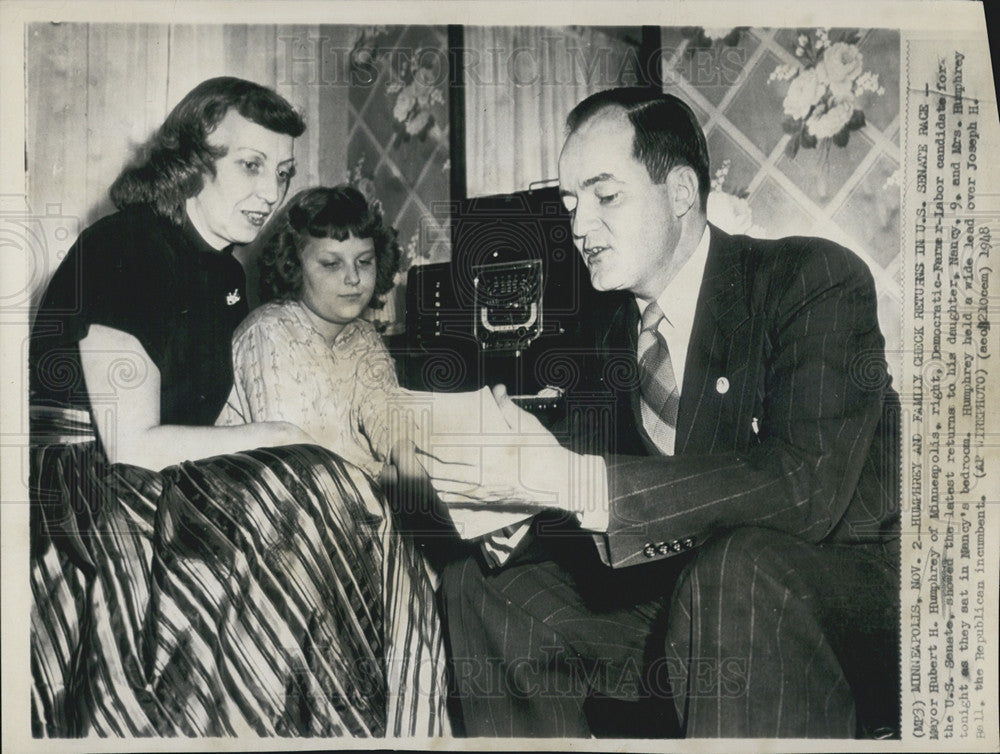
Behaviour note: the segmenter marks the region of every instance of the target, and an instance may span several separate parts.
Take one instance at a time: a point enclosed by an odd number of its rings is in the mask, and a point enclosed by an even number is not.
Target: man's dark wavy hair
[[[400,266],[401,250],[397,241],[397,231],[385,223],[378,208],[369,203],[359,191],[346,184],[333,187],[316,187],[300,191],[277,213],[265,234],[258,263],[262,303],[272,300],[297,300],[301,294],[302,284],[301,252],[311,239],[326,238],[343,241],[352,236],[359,239],[372,238],[376,259],[376,277],[374,295],[368,307],[376,309],[385,306],[381,297],[392,289],[395,275]]]
[[[173,109],[160,127],[148,141],[138,149],[135,157],[121,172],[111,187],[110,196],[115,206],[121,209],[129,205],[148,204],[159,214],[179,224],[183,223],[185,201],[201,192],[206,174],[215,177],[215,162],[224,155],[227,150],[209,145],[207,139],[230,109],[234,108],[243,117],[271,131],[297,138],[305,131],[305,122],[285,99],[271,89],[253,82],[233,77],[217,77],[202,82],[188,93]]]
[[[710,189],[709,156],[704,133],[690,107],[678,97],[649,88],[634,87],[610,89],[593,94],[577,104],[567,117],[568,136],[572,134],[582,125],[603,110],[614,107],[623,108],[634,129],[633,156],[646,167],[651,180],[658,184],[665,182],[670,170],[679,165],[685,165],[693,169],[698,179],[701,210],[705,212]]]

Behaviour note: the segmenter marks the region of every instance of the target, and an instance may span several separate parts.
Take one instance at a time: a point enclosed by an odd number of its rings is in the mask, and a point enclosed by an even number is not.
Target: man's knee
[[[701,546],[683,573],[678,583],[678,592],[689,589],[696,584],[700,591],[724,590],[736,597],[743,583],[753,578],[760,569],[780,570],[782,548],[789,546],[789,536],[776,531],[754,527],[741,527],[728,530],[710,539]]]
[[[439,590],[446,614],[453,611],[461,604],[475,604],[481,596],[484,585],[484,577],[481,567],[474,556],[468,556],[454,560],[446,564],[441,570]]]

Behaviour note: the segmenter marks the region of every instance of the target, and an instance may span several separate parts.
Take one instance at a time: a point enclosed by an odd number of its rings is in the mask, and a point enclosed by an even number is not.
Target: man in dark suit
[[[588,500],[561,498],[562,515],[541,513],[501,569],[477,557],[453,563],[444,572],[442,590],[458,697],[468,735],[585,736],[597,733],[741,737],[850,737],[893,722],[898,696],[898,448],[896,402],[886,370],[873,281],[865,264],[850,251],[823,239],[800,237],[768,242],[724,233],[706,223],[709,172],[706,140],[691,110],[676,97],[635,88],[595,94],[574,108],[559,166],[561,194],[572,219],[572,231],[596,289],[608,292],[588,314],[590,335],[568,402],[579,403],[566,439],[579,452],[604,456],[607,488]],[[498,403],[512,421],[531,423],[499,390]]]

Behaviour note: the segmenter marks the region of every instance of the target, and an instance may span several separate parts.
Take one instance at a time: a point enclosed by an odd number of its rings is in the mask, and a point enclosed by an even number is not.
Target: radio
[[[452,262],[411,267],[408,278],[406,324],[407,357],[414,365],[406,370],[408,386],[414,389],[470,390],[503,382],[511,394],[532,394],[554,381],[546,354],[574,349],[582,315],[595,295],[585,265],[573,245],[570,223],[555,186],[504,195],[466,199],[454,204],[452,216]]]
[[[542,330],[543,316],[542,297],[543,285],[541,260],[522,261],[487,265],[478,265],[473,268],[475,293],[473,314],[474,334],[482,349],[492,351],[522,351],[536,339]]]

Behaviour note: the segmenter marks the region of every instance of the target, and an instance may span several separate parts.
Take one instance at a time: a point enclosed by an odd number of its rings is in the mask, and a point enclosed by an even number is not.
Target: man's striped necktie
[[[654,300],[646,308],[642,315],[637,351],[640,375],[641,409],[643,425],[652,440],[664,454],[673,454],[679,398],[679,387],[675,377],[667,344],[658,328],[665,315]]]

